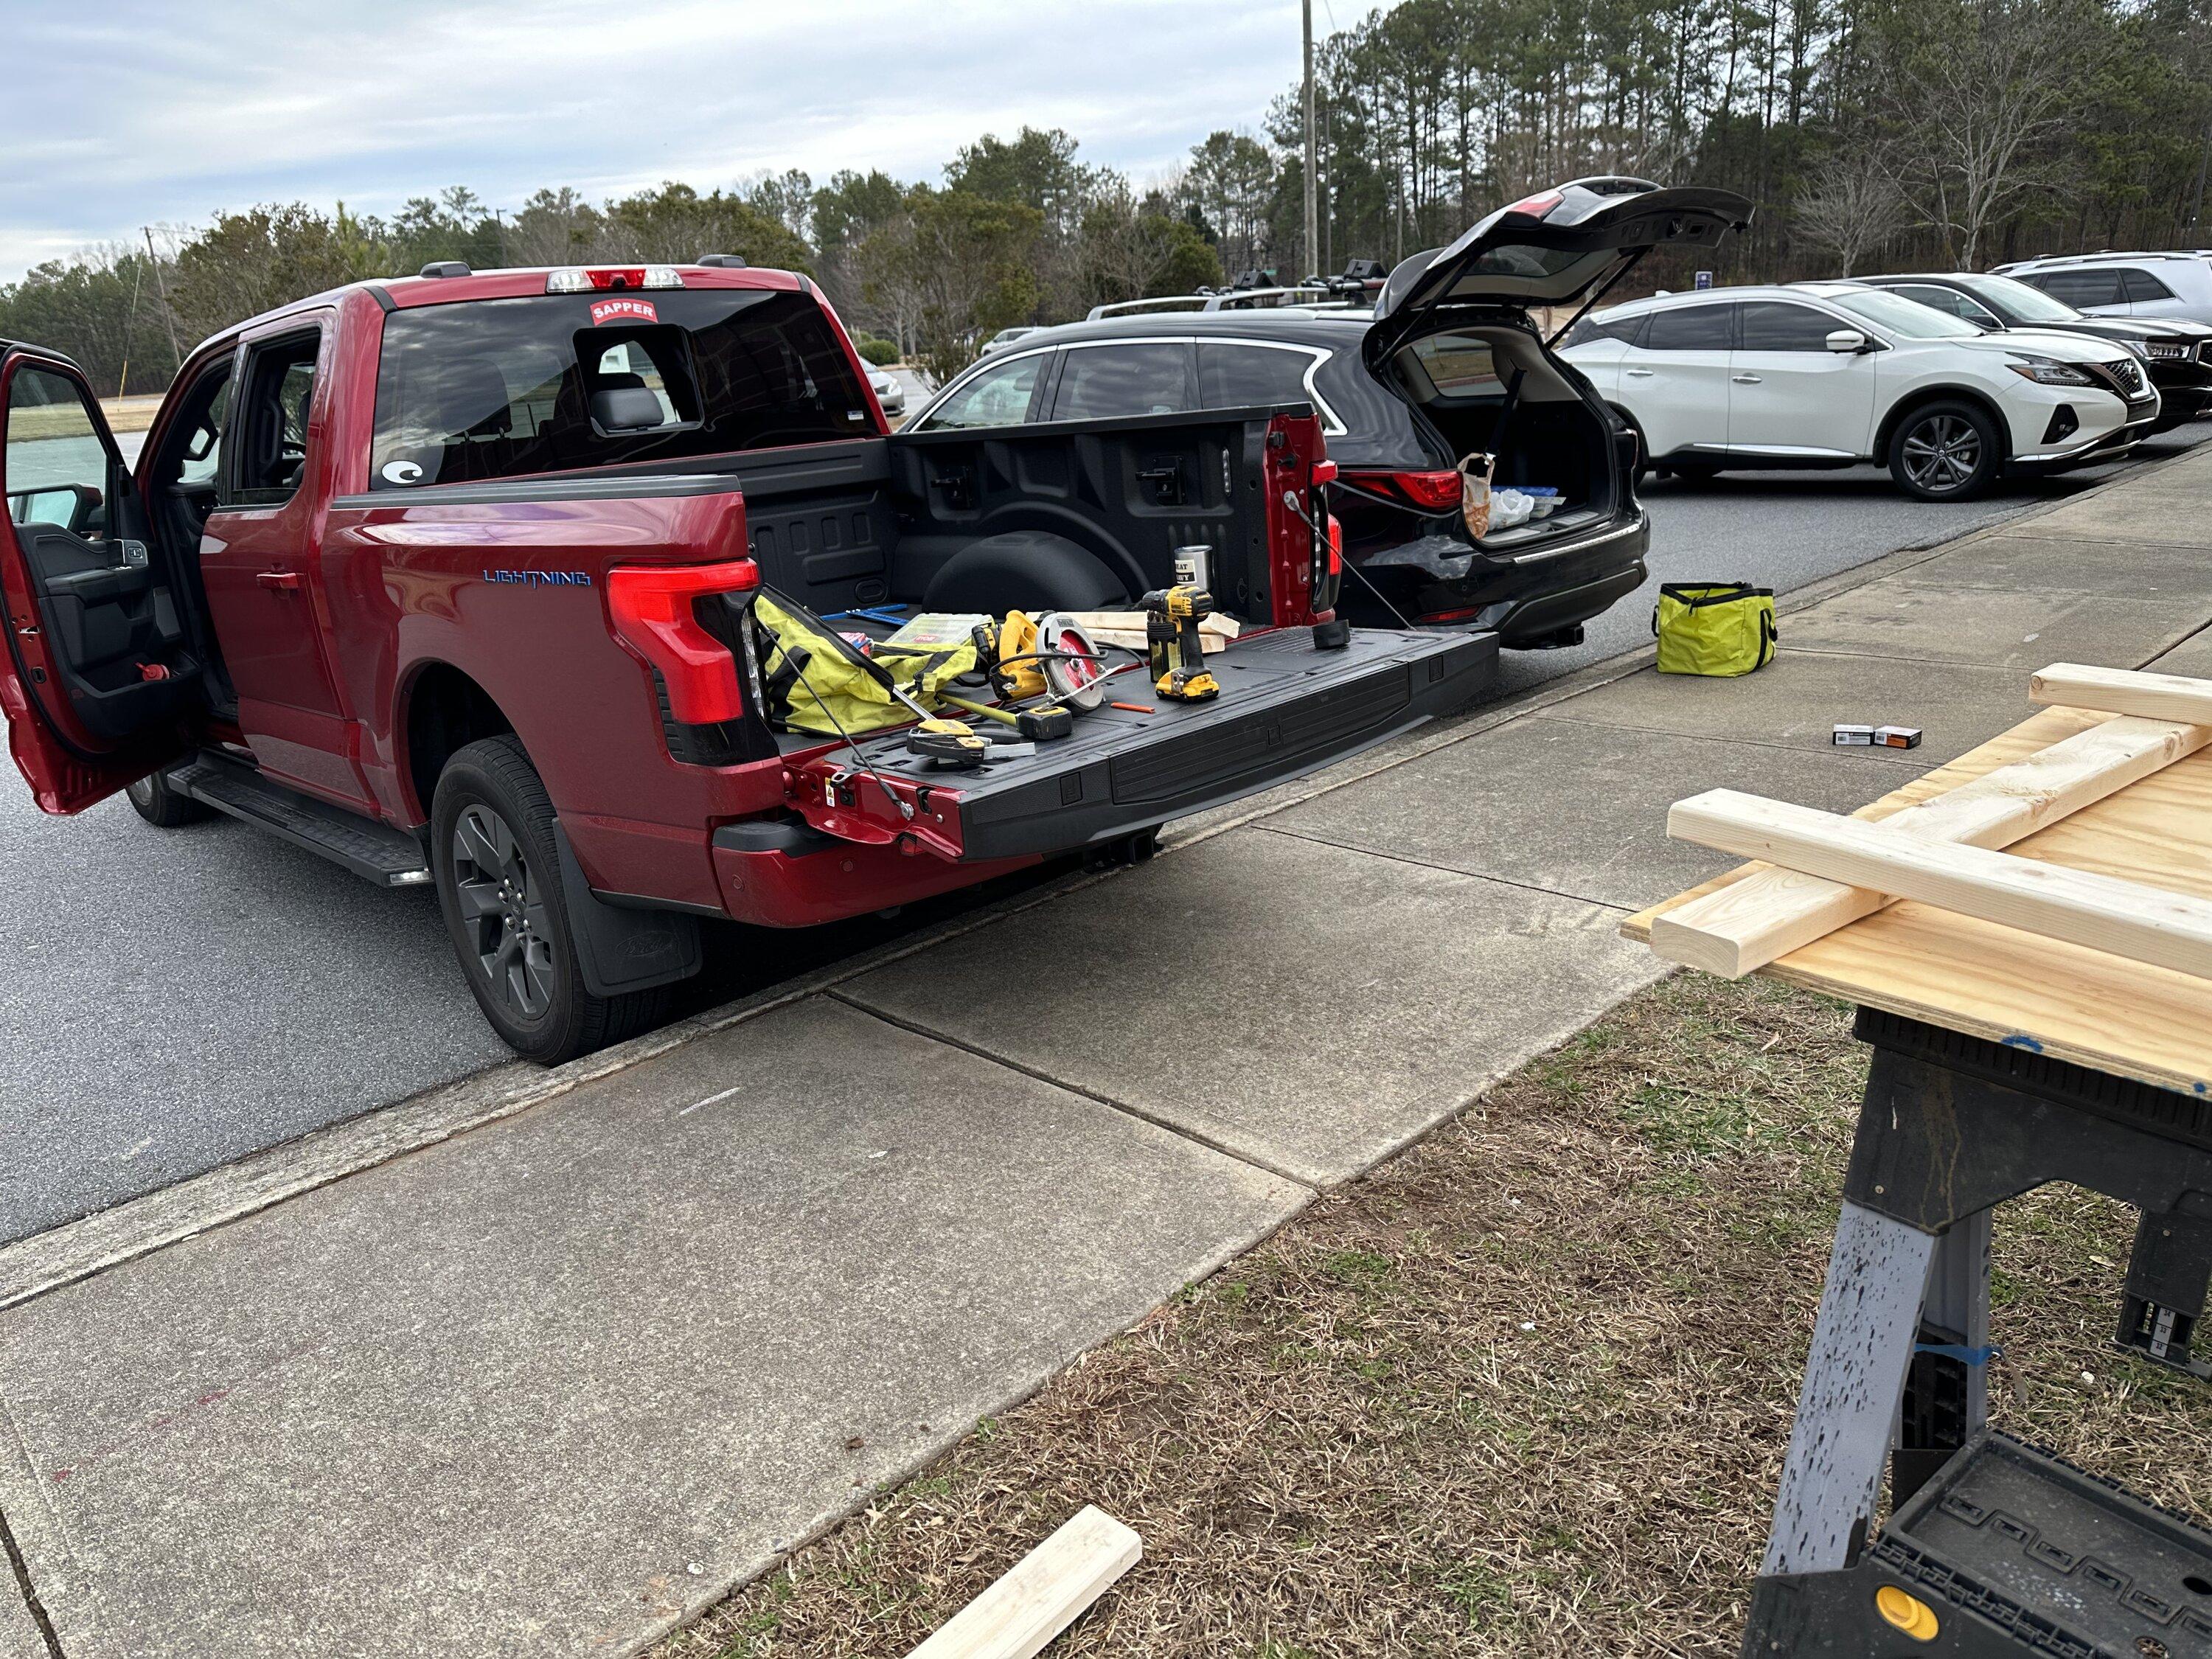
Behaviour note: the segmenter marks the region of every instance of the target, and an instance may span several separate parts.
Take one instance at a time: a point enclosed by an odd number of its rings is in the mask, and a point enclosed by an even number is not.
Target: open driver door
[[[42,811],[74,814],[190,753],[190,714],[198,708],[198,665],[189,654],[167,565],[153,549],[148,518],[109,428],[79,369],[58,355],[0,341],[0,599],[8,647],[0,660],[0,711],[5,714],[11,753]]]

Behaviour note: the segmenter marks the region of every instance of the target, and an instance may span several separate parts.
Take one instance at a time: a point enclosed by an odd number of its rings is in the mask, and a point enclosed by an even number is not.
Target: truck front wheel
[[[172,828],[203,820],[212,815],[210,808],[173,788],[163,773],[157,771],[128,786],[125,793],[131,805],[143,820],[157,827]]]
[[[634,1035],[657,1021],[667,1006],[665,988],[603,998],[586,989],[562,890],[550,799],[519,742],[504,735],[468,744],[453,755],[438,778],[431,817],[432,867],[448,932],[472,994],[488,1021],[520,1055],[543,1064],[555,1065]]]

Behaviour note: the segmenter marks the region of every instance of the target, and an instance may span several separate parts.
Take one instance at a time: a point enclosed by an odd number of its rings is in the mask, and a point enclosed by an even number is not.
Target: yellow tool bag
[[[1660,672],[1734,678],[1753,672],[1773,659],[1778,637],[1772,589],[1732,583],[1663,584],[1651,624],[1657,641],[1657,667]]]
[[[854,736],[911,721],[915,714],[883,682],[879,669],[924,708],[935,708],[940,688],[957,676],[976,670],[979,655],[972,641],[940,649],[921,650],[880,643],[866,654],[805,608],[763,592],[751,607],[756,620],[774,641],[763,665],[769,720],[792,728],[830,736]]]

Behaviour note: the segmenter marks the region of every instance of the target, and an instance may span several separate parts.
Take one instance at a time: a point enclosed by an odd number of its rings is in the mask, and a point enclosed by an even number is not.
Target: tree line
[[[2212,150],[2212,11],[2199,0],[1405,0],[1316,46],[1317,246],[1304,246],[1303,89],[1287,88],[1255,131],[1216,131],[1164,176],[1143,181],[1083,160],[1074,137],[1028,128],[962,148],[933,184],[844,171],[820,184],[797,169],[706,191],[677,181],[605,202],[544,188],[510,211],[461,186],[411,201],[389,219],[293,203],[221,213],[208,225],[42,264],[0,291],[0,335],[56,346],[77,358],[102,392],[158,390],[194,342],[256,312],[355,279],[407,274],[435,259],[477,266],[681,261],[716,251],[815,276],[850,325],[943,377],[962,367],[1000,326],[1066,319],[1100,302],[1171,294],[1237,278],[1288,281],[1439,245],[1497,206],[1563,179],[1601,172],[1733,188],[1757,204],[1752,228],[1705,258],[1729,282],[1930,266],[1975,268],[2041,252],[2198,246]],[[1638,280],[1672,286],[1687,276],[1660,258]]]

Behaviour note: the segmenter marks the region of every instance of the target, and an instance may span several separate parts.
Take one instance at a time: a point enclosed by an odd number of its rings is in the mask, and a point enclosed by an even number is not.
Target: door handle
[[[1643,368],[1631,368],[1623,371],[1626,376],[1638,378],[1650,378],[1656,373],[1653,369]]]
[[[275,591],[296,592],[301,588],[301,575],[296,572],[276,570],[258,573],[256,579],[258,583],[264,588]]]
[[[1733,383],[1741,385],[1756,385],[1763,383],[1762,377],[1752,374],[1739,374],[1732,377]]]

